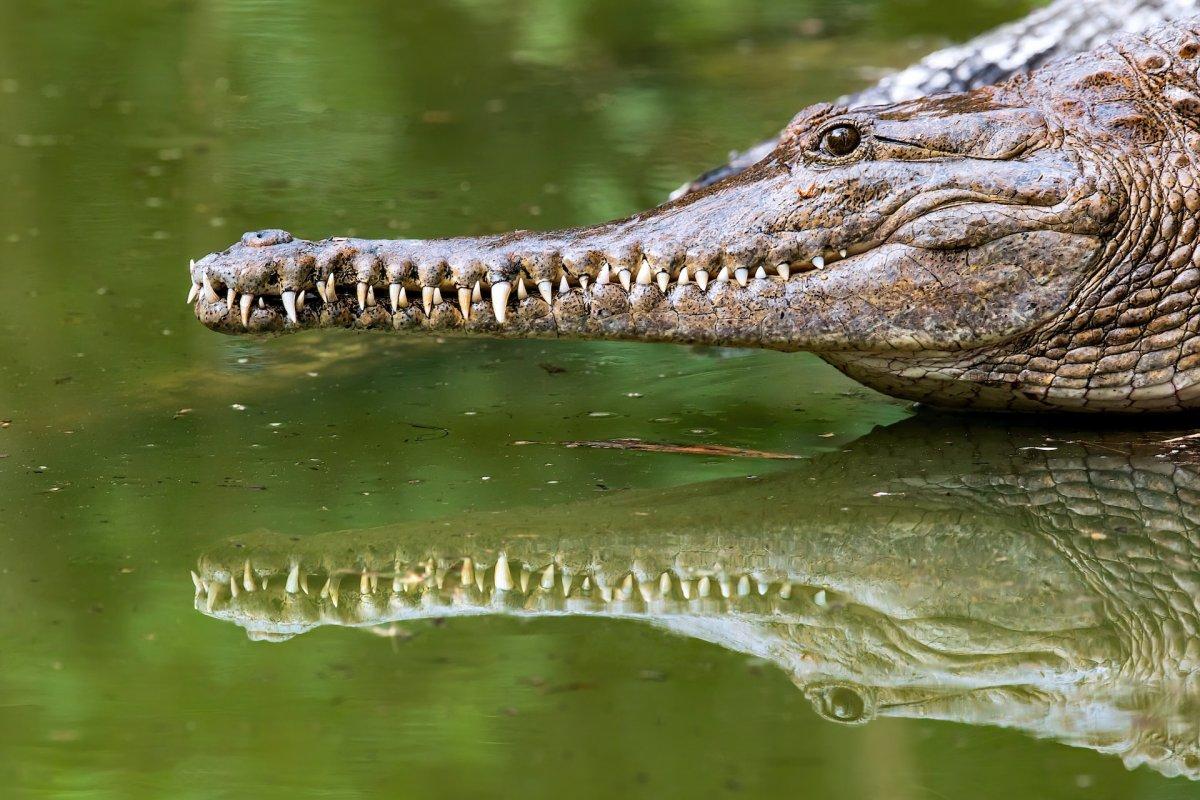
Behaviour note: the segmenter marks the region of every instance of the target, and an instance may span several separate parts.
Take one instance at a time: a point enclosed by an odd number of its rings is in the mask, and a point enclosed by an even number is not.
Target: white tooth
[[[709,280],[709,273],[705,270],[701,269],[696,271],[696,281],[699,287],[702,291],[706,291]]]
[[[244,327],[248,327],[248,323],[254,298],[253,294],[247,293],[242,296],[240,303],[241,320]]]
[[[596,279],[596,286],[601,286],[609,284],[611,280],[611,267],[606,263],[604,263]]]
[[[565,272],[560,278],[559,290],[559,294],[567,294],[570,290],[570,286]]]
[[[579,278],[580,285],[582,292],[586,293],[588,286],[588,282],[589,280],[587,275],[581,275]]]
[[[553,304],[553,286],[551,281],[546,280],[538,283],[538,289],[544,301],[548,304]]]
[[[207,593],[206,610],[210,613],[213,611],[221,585],[215,582],[209,582],[207,589]]]
[[[399,308],[406,308],[410,305],[407,296],[407,291],[405,287],[401,287],[399,293],[398,301],[397,304]]]
[[[562,588],[563,596],[565,597],[569,596],[572,581],[570,576],[564,569],[560,576],[560,583]]]
[[[233,288],[229,288],[227,294],[227,298],[226,300],[228,308],[232,310],[234,306],[237,301],[237,293]]]
[[[652,283],[653,277],[650,267],[647,261],[643,260],[639,268],[636,278],[636,283],[640,285],[649,285]]]
[[[777,266],[777,272],[780,277],[786,282],[790,277],[790,268],[788,264],[782,263]]]
[[[472,290],[471,299],[471,303],[482,302],[482,294],[480,281],[476,281]]]
[[[264,576],[260,583],[260,588],[263,592],[267,590],[269,581],[269,577]]]
[[[665,271],[657,273],[657,283],[661,292],[666,293],[667,291],[670,279],[670,274]]]
[[[254,592],[256,588],[253,578],[250,562],[248,559],[244,563],[243,576],[242,581],[244,589],[248,592]]]
[[[528,594],[531,575],[529,570],[523,565],[520,571],[519,583],[522,594]]]
[[[365,310],[367,297],[367,283],[360,280],[357,284],[357,299],[360,310],[361,311]]]
[[[717,278],[717,283],[727,282],[729,281],[730,275],[728,268],[723,266],[719,272]]]
[[[621,269],[618,273],[618,278],[623,288],[628,292],[631,287],[631,272],[627,269]]]
[[[848,254],[846,249],[841,249],[837,252],[839,252],[839,257],[842,258],[846,258]]]
[[[709,597],[711,594],[711,587],[712,583],[709,576],[704,576],[700,578],[697,588],[699,597]]]
[[[205,294],[207,300],[210,304],[219,301],[219,297],[212,285],[207,273],[202,273],[202,284]]]
[[[689,580],[680,580],[680,587],[681,593],[685,599],[690,600],[693,592],[692,582]]]
[[[326,287],[326,297],[328,303],[337,302],[335,275],[331,272],[327,278]]]
[[[435,287],[433,294],[433,301],[434,305],[441,305],[444,301],[439,287]]]
[[[194,570],[189,572],[194,585],[197,596],[198,595],[206,591],[206,587],[200,577]]]
[[[679,285],[687,285],[690,281],[690,276],[688,267],[683,267],[680,272],[678,280]]]
[[[769,589],[769,583],[765,581],[756,579],[756,585],[759,596],[765,596]]]
[[[761,265],[757,270],[755,274],[755,280],[763,280],[767,278],[767,275],[765,270]]]
[[[671,588],[671,576],[669,572],[665,571],[660,575],[658,586],[659,594],[665,598],[670,594]]]
[[[265,307],[265,301],[263,297],[259,296],[257,301],[259,309],[264,309]]]
[[[790,599],[792,592],[792,587],[790,583],[786,582],[781,586],[779,593],[779,597],[785,600]]]
[[[360,584],[359,591],[361,595],[367,595],[371,593],[371,586],[370,577],[367,571],[363,571],[360,575]]]
[[[302,310],[306,307],[307,290],[301,290],[297,297],[297,310]]]
[[[507,303],[511,289],[511,285],[507,282],[499,282],[492,285],[491,293],[494,313],[498,322],[502,324],[506,321]]]
[[[229,581],[229,586],[232,598],[236,598],[240,595],[240,590],[236,580],[231,573]]]
[[[827,605],[827,595],[825,590],[821,589],[816,592],[813,598],[814,603],[818,606],[823,607]]]
[[[471,301],[471,289],[464,287],[458,288],[458,299],[460,310],[465,321],[470,319]]]
[[[434,295],[434,287],[426,286],[422,290],[422,300],[423,306],[426,316],[431,315]]]
[[[821,256],[817,256],[812,259],[812,263],[815,268],[819,270],[824,268],[825,264],[825,259]]]
[[[298,324],[298,320],[296,302],[296,293],[293,291],[284,291],[282,294],[282,301],[287,315],[290,321],[294,324]]]
[[[391,283],[389,286],[389,299],[391,308],[394,314],[398,311],[399,305],[399,298],[402,288],[399,283]]]
[[[743,575],[739,580],[737,586],[737,593],[739,597],[743,597],[748,596],[751,592],[751,586],[749,576]]]
[[[734,275],[736,280],[739,285],[744,288],[748,282],[749,274],[747,268],[736,268]]]
[[[296,594],[299,590],[299,563],[293,562],[290,567],[285,584],[285,591],[289,594]]]
[[[540,578],[539,585],[542,589],[548,591],[552,589],[554,585],[554,566],[552,562],[543,571]]]
[[[377,305],[374,285],[368,287],[367,298],[367,303],[366,303],[368,307],[373,307]]]
[[[473,562],[471,558],[466,558],[463,562],[461,569],[460,579],[463,586],[468,586],[475,583],[475,575]]]
[[[509,591],[514,588],[514,584],[508,561],[506,554],[502,552],[498,557],[495,566],[495,570],[494,583],[497,590],[504,591]]]
[[[517,281],[517,297],[519,302],[528,298],[528,293],[523,276],[518,276]]]
[[[326,287],[325,282],[318,280],[316,283],[316,289],[323,303],[327,303],[328,301]]]
[[[187,297],[186,303],[190,305],[194,303],[199,294],[202,285],[198,283],[193,283],[190,288]]]

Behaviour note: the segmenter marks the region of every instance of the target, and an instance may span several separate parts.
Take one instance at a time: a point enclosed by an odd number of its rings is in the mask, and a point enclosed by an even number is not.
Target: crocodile
[[[332,327],[513,337],[545,336],[688,343],[812,352],[860,382],[892,396],[942,407],[1011,411],[1168,412],[1200,407],[1200,252],[1196,252],[1200,139],[1200,20],[1190,18],[1115,37],[1085,53],[1062,57],[993,85],[866,107],[820,104],[800,111],[768,155],[743,171],[628,219],[568,230],[426,240],[300,239],[277,229],[248,232],[234,246],[191,263],[189,300],[202,323],[218,331],[262,333]]]
[[[1164,434],[1086,430],[1052,440],[1034,426],[987,427],[931,414],[913,417],[773,476],[705,482],[670,489],[621,491],[574,503],[302,536],[263,531],[233,537],[202,554],[192,575],[196,610],[243,627],[254,640],[281,641],[325,625],[372,629],[424,619],[492,614],[632,620],[763,659],[788,674],[821,716],[836,723],[863,724],[880,717],[907,717],[1006,727],[1119,756],[1130,769],[1145,764],[1166,775],[1200,779],[1200,471],[1195,437],[1163,445]]]

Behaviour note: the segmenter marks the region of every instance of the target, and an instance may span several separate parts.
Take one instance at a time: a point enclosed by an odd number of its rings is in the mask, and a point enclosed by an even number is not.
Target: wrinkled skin
[[[1165,774],[1200,778],[1200,606],[1200,473],[1195,452],[1159,443],[1172,434],[1115,433],[1092,429],[1049,443],[1040,429],[973,428],[959,421],[920,417],[881,431],[784,474],[760,480],[726,480],[667,490],[626,492],[565,506],[521,509],[306,537],[261,533],[240,536],[200,557],[195,577],[197,610],[244,627],[254,639],[279,641],[323,625],[370,627],[425,618],[481,614],[602,616],[637,620],[769,660],[788,673],[825,719],[858,725],[880,716],[906,716],[1010,727],[1120,756],[1130,768],[1144,763]]]
[[[631,219],[570,231],[424,241],[296,240],[284,231],[254,231],[229,250],[203,258],[191,267],[197,317],[209,327],[228,332],[270,332],[334,326],[514,336],[563,336],[702,343],[815,352],[853,377],[888,394],[944,406],[1002,410],[1173,411],[1200,406],[1199,270],[1192,264],[1200,195],[1193,158],[1200,146],[1199,37],[1188,22],[1117,39],[1087,54],[1052,62],[1028,76],[973,91],[857,110],[817,105],[798,114],[772,153],[747,171]],[[300,291],[309,298],[289,319]]]

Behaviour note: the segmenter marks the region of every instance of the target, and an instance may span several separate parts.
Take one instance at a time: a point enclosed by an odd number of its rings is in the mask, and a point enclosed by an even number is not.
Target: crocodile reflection
[[[193,576],[198,611],[243,626],[254,639],[282,640],[322,625],[373,626],[399,620],[472,614],[573,615],[632,618],[769,660],[790,674],[822,717],[856,725],[880,716],[920,717],[1007,727],[1120,756],[1130,769],[1144,763],[1164,774],[1200,778],[1200,477],[1187,441],[1163,445],[1173,434],[1086,430],[1052,441],[1041,431],[923,416],[865,436],[839,452],[819,456],[792,471],[767,478],[727,480],[660,491],[627,491],[561,507],[465,515],[446,520],[293,538],[267,532],[240,536],[203,555]]]

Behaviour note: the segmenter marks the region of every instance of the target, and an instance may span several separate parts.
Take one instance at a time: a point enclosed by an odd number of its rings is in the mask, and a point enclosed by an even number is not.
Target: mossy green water
[[[474,619],[413,627],[411,640],[328,628],[274,646],[195,613],[187,571],[211,544],[261,527],[299,537],[475,511],[576,501],[630,486],[649,489],[786,469],[787,462],[558,447],[563,440],[633,438],[815,455],[906,417],[908,408],[861,389],[811,357],[598,344],[402,340],[352,334],[238,342],[201,330],[185,305],[187,259],[227,245],[246,229],[279,225],[302,235],[423,236],[590,223],[652,204],[724,155],[778,129],[799,106],[857,88],[883,70],[1024,11],[1008,3],[687,2],[455,1],[420,3],[248,2],[10,3],[0,4],[0,266],[7,300],[0,327],[0,796],[26,798],[491,796],[779,794],[861,797],[1186,797],[1193,787],[1091,752],[993,729],[897,720],[844,729],[818,719],[784,674],[725,649],[618,621]]]

